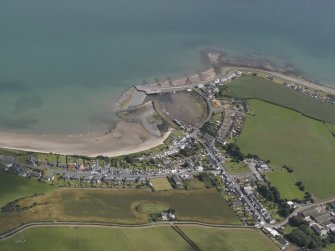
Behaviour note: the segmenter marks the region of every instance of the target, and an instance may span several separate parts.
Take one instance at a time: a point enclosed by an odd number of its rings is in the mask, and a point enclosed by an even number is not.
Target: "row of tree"
[[[278,214],[283,217],[288,217],[293,210],[294,209],[291,209],[286,200],[281,199],[280,194],[280,193],[276,187],[266,184],[259,184],[257,190],[263,197],[269,201],[276,203],[278,207]]]

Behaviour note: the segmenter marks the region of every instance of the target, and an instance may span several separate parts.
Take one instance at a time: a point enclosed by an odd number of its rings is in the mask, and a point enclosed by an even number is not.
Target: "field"
[[[250,229],[243,230],[241,229],[206,229],[206,231],[200,228],[188,227],[180,227],[183,231],[188,237],[194,241],[201,250],[218,250],[241,251],[274,251],[279,250],[274,244],[273,242],[260,232],[256,230]]]
[[[178,220],[191,220],[211,223],[234,224],[240,224],[239,220],[221,196],[217,193],[215,189],[208,189],[189,191],[178,191],[174,190],[161,192],[153,192],[146,190],[103,190],[93,189],[89,190],[79,189],[60,189],[42,196],[36,196],[32,198],[22,199],[15,208],[19,208],[23,210],[0,214],[0,233],[6,231],[24,223],[35,221],[88,221],[135,224],[148,222],[147,210],[153,210],[171,208],[176,210],[176,216]]]
[[[35,194],[45,193],[50,191],[54,189],[52,186],[42,183],[32,179],[28,179],[4,172],[0,172],[0,207],[16,199],[27,196]]]
[[[182,251],[183,250],[192,250],[188,243],[181,238],[171,227],[163,227],[140,229],[112,229],[90,228],[51,227],[37,228],[29,229],[22,233],[12,238],[5,241],[0,241],[0,250],[17,251],[23,250],[28,251],[88,251],[97,250],[101,251],[120,250],[170,250]]]
[[[294,177],[294,173],[288,173],[284,168],[282,171],[279,169],[271,172],[266,173],[266,177],[268,181],[270,181],[272,185],[278,188],[281,194],[281,197],[288,200],[297,199],[303,199],[304,197],[303,191],[302,193],[294,183],[298,180]]]
[[[172,187],[170,183],[166,177],[162,178],[154,178],[150,179],[150,183],[151,183],[155,191],[159,191],[170,190],[172,189]]]
[[[184,180],[185,185],[186,183],[187,188],[191,190],[198,189],[203,189],[207,186],[206,185],[203,181],[202,183],[198,178],[194,178],[192,179],[188,179]]]
[[[335,140],[327,128],[324,123],[308,118],[294,111],[264,102],[256,100],[250,100],[249,103],[252,110],[255,115],[248,115],[246,122],[241,134],[237,140],[237,143],[243,152],[257,154],[261,159],[270,160],[275,166],[280,167],[286,164],[294,170],[294,175],[297,179],[301,180],[305,190],[310,192],[319,199],[323,199],[335,195],[335,191],[333,185],[335,181],[334,171],[335,155]]]
[[[263,78],[251,76],[244,76],[246,77],[241,77],[233,81],[229,86],[228,95],[233,97],[253,99],[258,99],[272,103],[295,110],[309,117],[335,124],[335,107],[329,104],[317,100],[306,95],[290,89],[279,84],[274,83],[269,80]]]
[[[118,250],[142,250],[146,251],[155,250],[164,250],[187,251],[192,249],[187,242],[170,227],[159,227],[139,229],[109,229],[74,227],[42,227],[29,229],[5,241],[0,241],[0,250],[5,250],[18,251],[22,250],[29,251],[86,251],[97,250],[101,251]],[[180,227],[184,233],[204,251],[226,250],[233,251],[274,251],[278,250],[272,242],[259,231],[251,229],[214,229],[203,227]]]
[[[238,174],[249,173],[250,171],[250,170],[246,165],[244,162],[238,162],[240,163],[229,161],[231,160],[227,159],[224,165],[228,173],[233,175]]]

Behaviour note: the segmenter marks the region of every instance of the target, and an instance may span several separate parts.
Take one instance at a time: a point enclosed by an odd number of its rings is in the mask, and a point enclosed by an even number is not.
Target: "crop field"
[[[162,177],[164,178],[154,178],[150,179],[150,183],[151,183],[155,191],[162,191],[169,190],[173,189],[170,183],[166,177]]]
[[[310,192],[319,199],[323,199],[335,195],[335,191],[333,185],[335,181],[334,171],[335,155],[335,140],[324,123],[308,118],[298,113],[288,109],[257,100],[250,100],[249,103],[252,110],[255,115],[247,115],[247,119],[241,134],[237,140],[242,152],[256,154],[262,159],[271,161],[275,166],[280,167],[286,164],[294,170],[294,177],[301,181],[306,191]],[[284,195],[286,191],[282,191]],[[284,185],[278,187],[283,187]]]
[[[182,231],[192,240],[194,241],[201,250],[213,250],[246,251],[274,251],[279,250],[272,241],[258,230],[250,229],[207,229],[191,227],[181,227]]]
[[[141,250],[145,251],[156,250],[175,250],[177,251],[192,250],[188,243],[170,227],[160,227],[140,229],[116,229],[96,228],[52,227],[42,227],[29,229],[5,241],[0,241],[0,250],[21,251],[21,250],[30,251],[88,251],[97,250],[101,251],[120,250]]]
[[[278,169],[270,172],[266,173],[266,179],[270,181],[273,186],[277,187],[280,192],[282,198],[289,200],[298,199],[303,199],[304,197],[304,193],[300,190],[298,188],[294,183],[298,180],[294,177],[294,173],[288,173],[285,169],[281,170]]]
[[[87,221],[136,224],[148,222],[148,210],[153,210],[171,208],[176,210],[176,216],[178,220],[189,220],[212,223],[233,224],[240,224],[239,220],[223,198],[219,195],[215,189],[208,189],[189,191],[178,191],[174,190],[161,192],[153,192],[146,190],[105,190],[65,189],[60,189],[45,195],[23,199],[14,206],[15,210],[0,214],[0,233],[16,227],[24,223],[36,221]]]
[[[317,100],[306,95],[290,89],[279,84],[274,83],[269,80],[263,78],[251,76],[244,76],[246,77],[241,77],[235,80],[229,85],[228,96],[240,98],[258,99],[292,109],[305,115],[319,120],[335,124],[335,107],[329,104]]]
[[[46,193],[54,189],[51,185],[48,185],[38,181],[31,179],[20,177],[16,175],[11,174],[4,172],[0,172],[0,207],[16,199],[27,196],[35,194]]]

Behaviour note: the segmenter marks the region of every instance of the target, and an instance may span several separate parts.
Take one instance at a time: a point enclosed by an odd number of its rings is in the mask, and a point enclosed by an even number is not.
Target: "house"
[[[125,180],[126,183],[132,183],[136,182],[136,178],[134,177],[127,177]]]
[[[278,241],[280,245],[282,250],[286,249],[286,248],[289,244],[289,242],[285,239],[282,237],[281,236],[278,240]]]
[[[115,183],[117,184],[121,184],[123,182],[123,178],[121,177],[116,177],[114,180]]]
[[[327,235],[327,230],[320,225],[321,224],[316,223],[311,226],[311,227],[318,235],[322,237],[323,236]]]
[[[148,182],[147,181],[146,177],[141,177],[138,179],[138,183],[144,184]]]
[[[89,167],[83,164],[81,164],[79,168],[79,171],[89,171],[90,170]]]
[[[306,218],[304,219],[308,218],[312,216],[316,216],[318,214],[318,210],[317,212],[316,208],[309,208],[305,210],[300,213],[302,217]]]
[[[112,182],[114,179],[115,178],[111,176],[107,176],[103,178],[103,181],[107,183],[112,183]]]
[[[320,224],[325,225],[329,224],[333,218],[330,214],[330,213],[326,211],[326,212],[319,213],[315,215],[311,216],[316,222]]]
[[[330,230],[328,231],[331,231],[334,235],[335,231],[335,224],[333,223],[328,224],[326,227],[328,227],[326,228]]]
[[[77,167],[77,163],[68,163],[67,166],[68,169],[76,169]]]
[[[38,161],[37,158],[31,155],[29,155],[28,158],[28,164],[30,164],[36,166]]]
[[[43,175],[43,178],[42,178],[44,181],[51,182],[54,180],[54,176],[52,175]]]
[[[173,183],[174,183],[174,185],[178,187],[182,185],[182,182],[179,176],[175,175],[174,174],[171,178]]]

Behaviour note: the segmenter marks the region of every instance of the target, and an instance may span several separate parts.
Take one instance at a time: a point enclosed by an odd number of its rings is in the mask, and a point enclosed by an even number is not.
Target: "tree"
[[[294,184],[299,187],[302,185],[302,182],[300,181],[298,181]]]
[[[297,227],[302,226],[300,225],[305,225],[307,224],[305,220],[302,218],[298,216],[294,216],[290,217],[288,222],[290,226]]]

